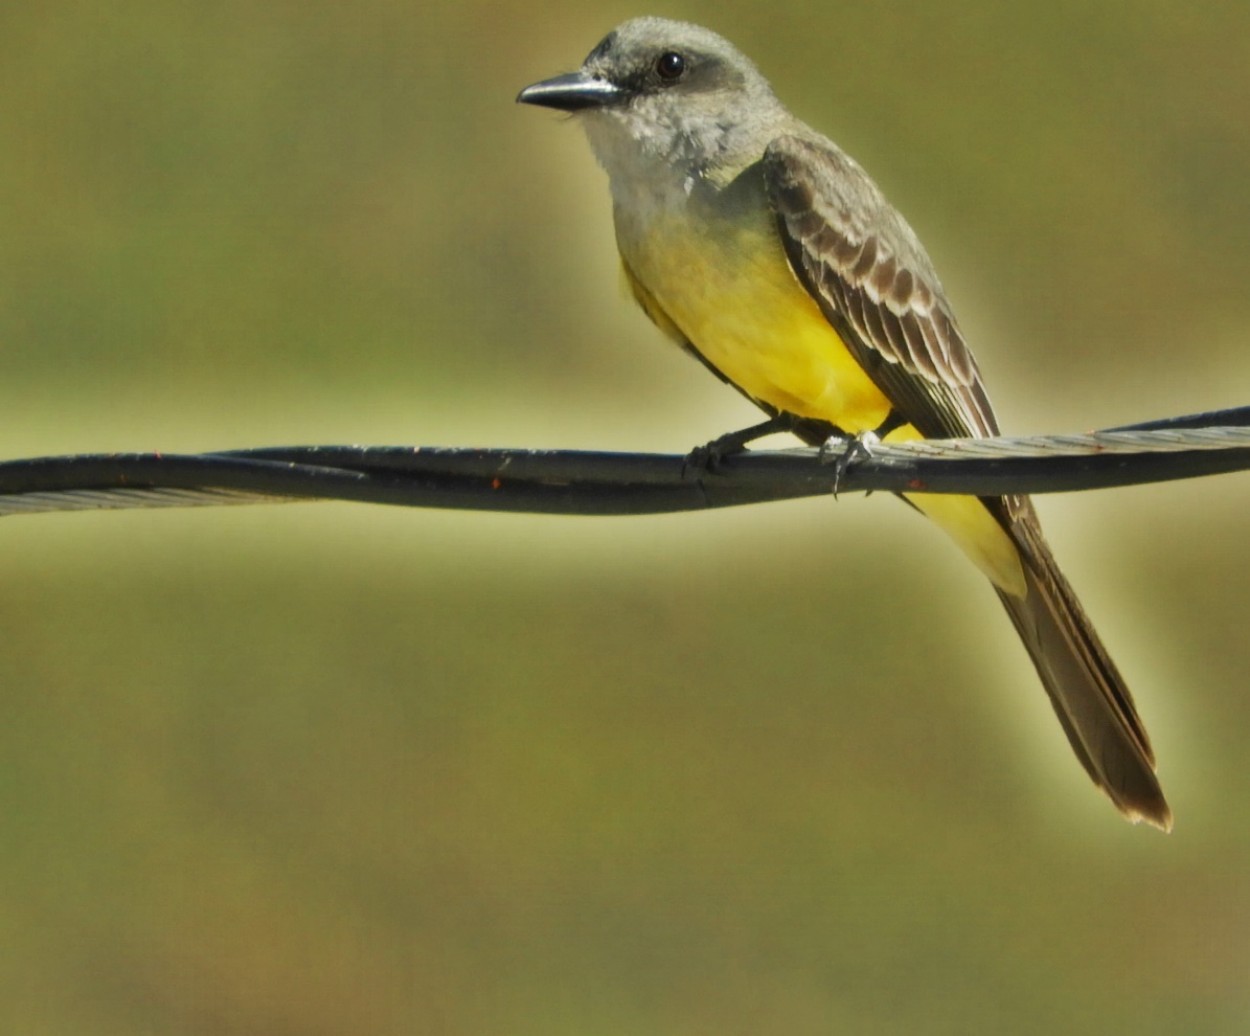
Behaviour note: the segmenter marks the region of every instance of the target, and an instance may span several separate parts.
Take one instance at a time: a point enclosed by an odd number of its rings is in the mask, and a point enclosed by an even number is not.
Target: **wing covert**
[[[763,158],[764,178],[786,251],[795,274],[845,340],[859,362],[901,415],[927,437],[997,434],[997,424],[976,363],[967,346],[926,253],[910,227],[888,203],[860,166],[830,143],[786,135],[771,142]]]

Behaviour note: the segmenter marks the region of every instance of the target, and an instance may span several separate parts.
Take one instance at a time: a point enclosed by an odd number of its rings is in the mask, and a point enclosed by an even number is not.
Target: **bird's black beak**
[[[605,107],[623,99],[627,91],[607,81],[590,76],[582,71],[562,75],[528,86],[519,93],[516,100],[521,103],[532,104],[570,112]]]

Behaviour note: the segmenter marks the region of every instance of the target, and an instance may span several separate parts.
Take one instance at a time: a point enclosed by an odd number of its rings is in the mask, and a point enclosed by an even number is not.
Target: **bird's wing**
[[[926,437],[986,436],[997,434],[997,424],[976,363],[965,342],[928,257],[910,227],[888,203],[860,166],[829,142],[788,135],[773,140],[763,158],[763,174],[786,252],[796,275],[843,338],[853,355],[904,419]]]
[[[925,436],[997,435],[997,425],[976,364],[967,347],[928,258],[911,230],[858,165],[826,141],[783,135],[769,144],[762,162],[765,180],[791,267],[862,366],[905,420]],[[1032,658],[1073,747],[1088,772],[1126,814],[1169,828],[1172,818],[1153,772],[1153,753],[1127,688],[1053,559],[1027,497],[981,498],[1011,537],[1024,558],[1028,591],[1022,596],[999,592]]]

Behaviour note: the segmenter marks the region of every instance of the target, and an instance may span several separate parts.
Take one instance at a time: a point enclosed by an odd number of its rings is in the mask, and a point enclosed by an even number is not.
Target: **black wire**
[[[1196,477],[1250,468],[1250,448],[1077,455],[889,459],[860,452],[841,470],[813,449],[744,452],[721,459],[714,471],[691,469],[684,455],[552,450],[329,446],[297,446],[190,455],[150,454],[75,455],[0,462],[0,514],[8,496],[15,512],[24,498],[39,497],[48,510],[99,507],[113,494],[107,505],[146,506],[187,500],[160,498],[161,491],[217,492],[223,490],[290,499],[332,499],[408,506],[560,514],[649,514],[722,507],[829,494],[837,481],[838,491],[942,492],[993,496],[1016,493],[1064,492]],[[1250,407],[1134,424],[1113,431],[1131,431],[1250,426]]]
[[[1150,431],[1192,429],[1208,427],[1241,427],[1250,426],[1250,406],[1246,406],[1177,417],[1160,419],[1132,425],[1118,427],[1106,430],[1111,432],[1128,431]]]

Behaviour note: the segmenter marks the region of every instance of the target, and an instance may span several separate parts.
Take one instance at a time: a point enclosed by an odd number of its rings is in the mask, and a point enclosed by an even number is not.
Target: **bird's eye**
[[[686,61],[680,53],[669,51],[662,54],[657,58],[655,66],[657,73],[661,79],[670,82],[674,81],[681,77],[686,68]]]

